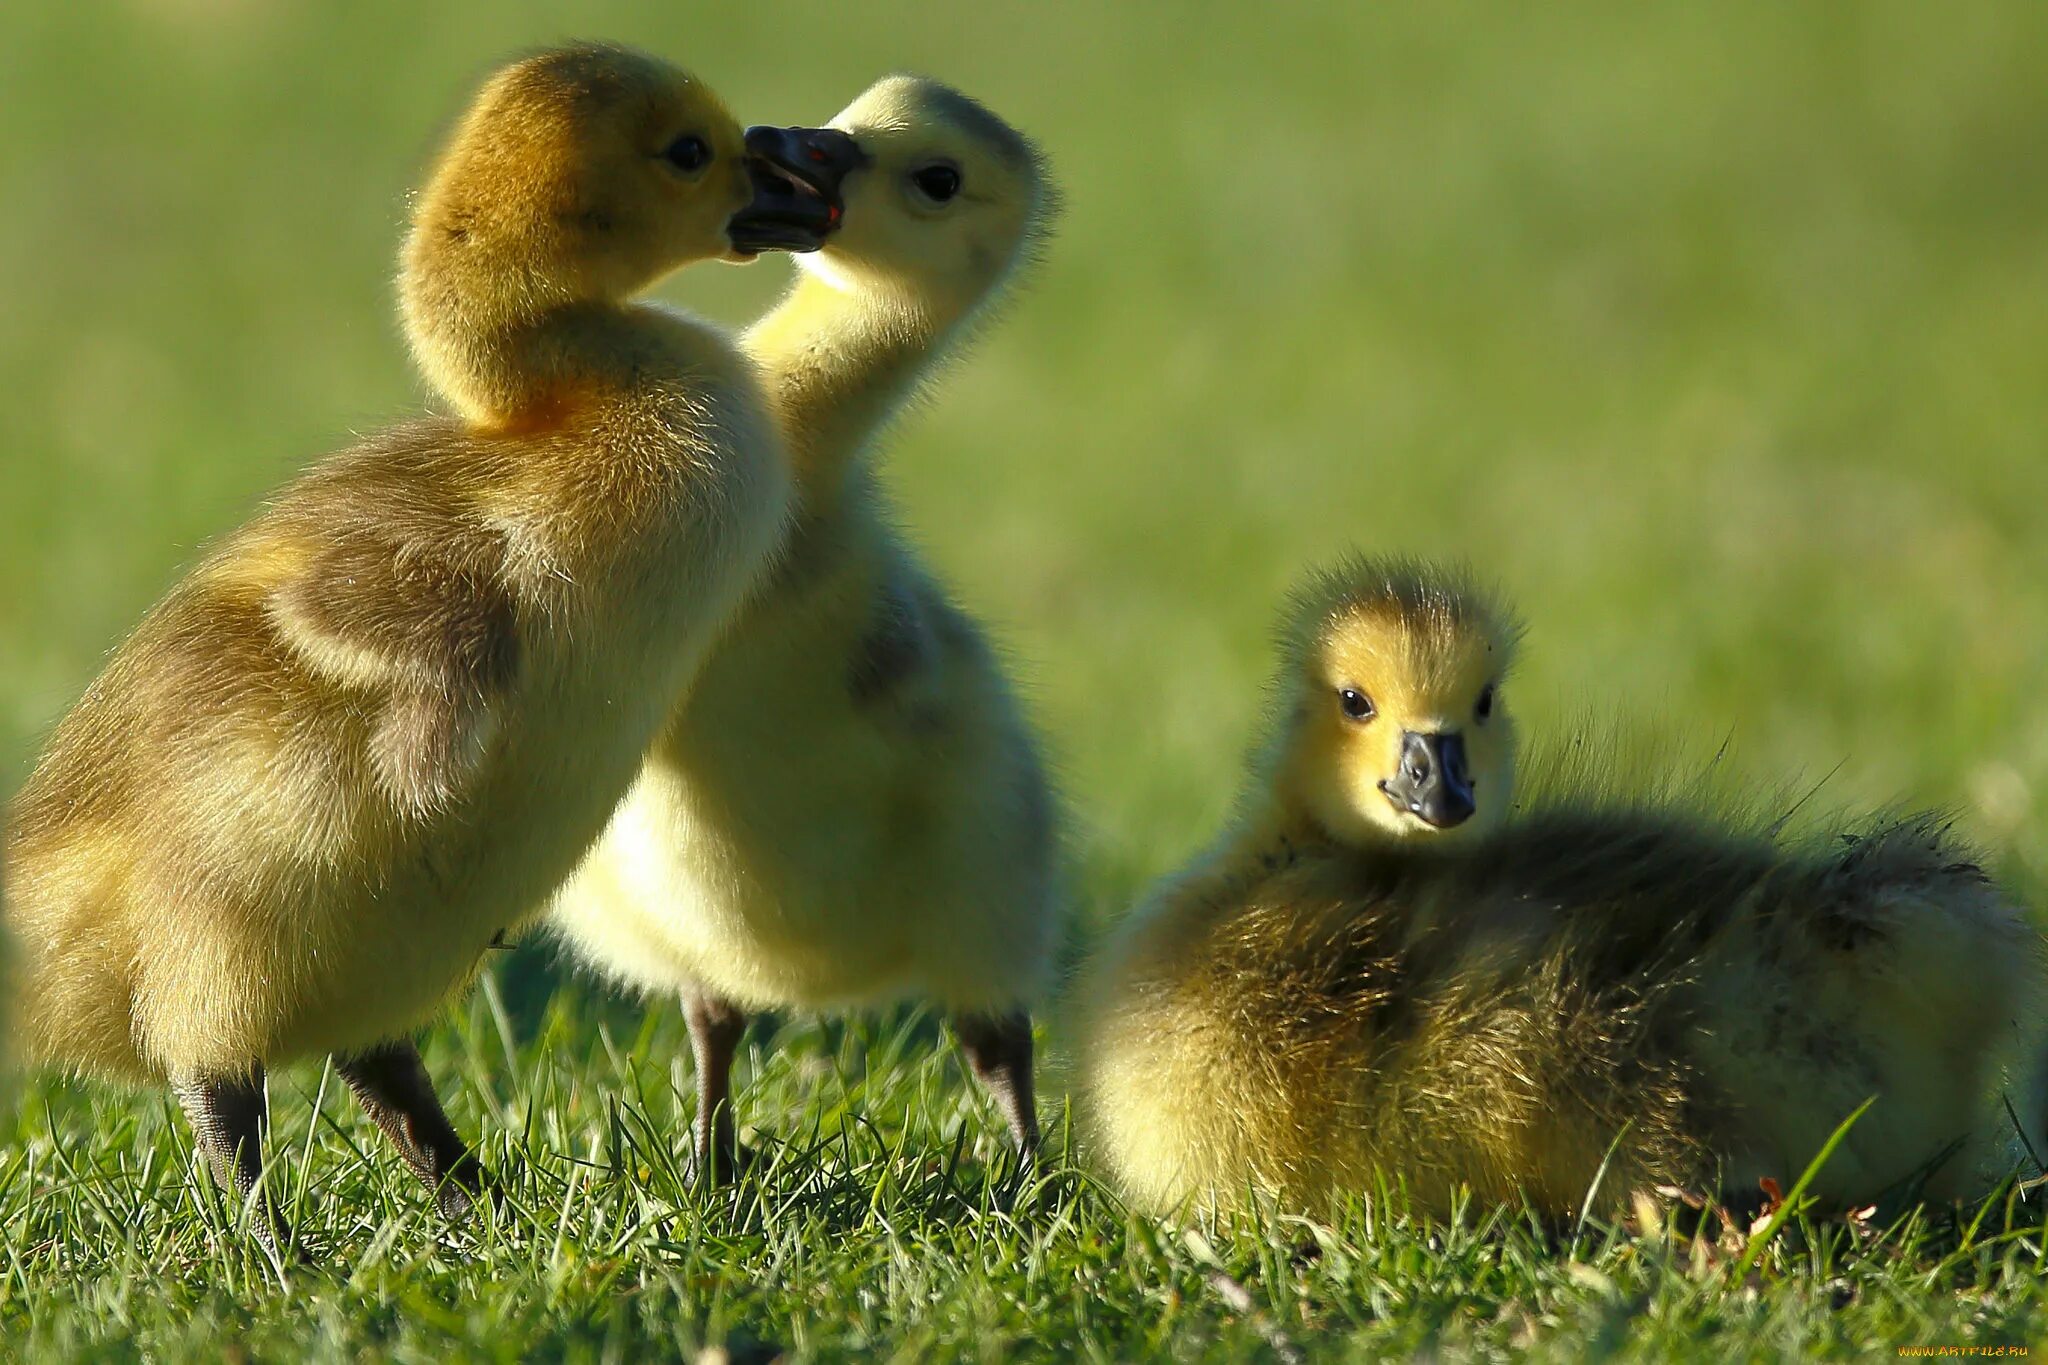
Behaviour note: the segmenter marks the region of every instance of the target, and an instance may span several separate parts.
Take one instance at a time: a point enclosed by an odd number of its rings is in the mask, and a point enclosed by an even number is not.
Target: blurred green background
[[[506,51],[566,36],[606,36],[652,47],[705,75],[746,121],[821,121],[883,70],[912,67],[960,84],[1043,141],[1070,196],[1064,232],[1026,297],[886,451],[909,526],[1013,647],[1077,808],[1089,900],[1114,905],[1201,840],[1224,807],[1257,708],[1275,599],[1304,564],[1349,545],[1469,558],[1518,598],[1533,626],[1515,698],[1531,731],[1589,705],[1735,744],[1744,768],[1772,777],[1830,771],[1837,799],[1949,803],[2033,893],[2048,883],[2048,549],[2048,53],[2048,5],[1730,3],[1710,6],[1246,5],[577,4],[298,5],[249,0],[30,1],[0,17],[0,788],[19,784],[42,734],[182,562],[308,459],[423,402],[396,337],[389,281],[408,188],[469,86]],[[666,295],[736,323],[763,309],[789,267],[689,271]]]

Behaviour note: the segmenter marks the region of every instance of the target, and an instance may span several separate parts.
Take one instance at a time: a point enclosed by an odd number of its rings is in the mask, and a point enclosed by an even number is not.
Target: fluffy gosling
[[[741,129],[707,86],[664,62],[621,48],[578,44],[515,61],[492,76],[468,108],[416,205],[398,279],[406,334],[421,370],[453,411],[373,435],[313,466],[242,528],[222,538],[144,619],[60,725],[9,815],[7,925],[19,951],[12,1039],[28,1062],[125,1082],[169,1082],[219,1180],[258,1206],[266,1067],[324,1053],[451,1217],[485,1186],[481,1170],[442,1112],[409,1034],[470,977],[495,935],[535,913],[602,828],[667,711],[783,536],[790,494],[787,459],[747,360],[713,327],[630,298],[680,265],[739,255],[789,234],[792,210],[753,204]],[[282,1246],[290,1230],[259,1206],[262,1235]]]
[[[1680,796],[1631,801],[1570,781],[1506,824],[1515,746],[1503,686],[1517,631],[1507,613],[1458,576],[1415,565],[1360,560],[1316,581],[1292,607],[1268,729],[1237,820],[1208,854],[1125,921],[1084,972],[1076,991],[1082,1100],[1092,1146],[1136,1204],[1158,1212],[1266,1203],[1312,1211],[1334,1194],[1395,1182],[1421,1211],[1445,1216],[1464,1190],[1484,1204],[1526,1199],[1548,1214],[1628,1207],[1633,1193],[1669,1185],[1750,1203],[1766,1178],[1788,1189],[1833,1131],[1867,1096],[1877,1096],[1811,1189],[1839,1209],[1923,1179],[1931,1197],[1969,1197],[2000,1177],[2015,1150],[1999,1087],[2003,1083],[2040,1147],[2041,939],[1930,818],[1883,820],[1855,834],[1801,840]]]
[[[875,84],[823,130],[752,128],[747,141],[788,197],[845,196],[843,217],[781,304],[744,334],[796,466],[799,514],[786,561],[742,613],[678,708],[606,835],[557,904],[552,923],[585,961],[638,990],[681,993],[691,1034],[699,1089],[696,1141],[701,1170],[727,1179],[737,1166],[729,1072],[749,1011],[781,1007],[833,1011],[922,996],[945,1008],[971,1067],[996,1100],[1020,1150],[1037,1143],[1029,1002],[1047,982],[1055,936],[1055,806],[1041,760],[990,644],[896,529],[868,456],[875,438],[1049,233],[1055,194],[1032,144],[981,106],[932,80],[894,76]]]

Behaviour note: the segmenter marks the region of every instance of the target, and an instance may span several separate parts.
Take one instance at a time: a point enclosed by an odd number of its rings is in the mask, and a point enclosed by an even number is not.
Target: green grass
[[[448,1234],[368,1127],[310,1073],[272,1087],[279,1198],[329,1260],[290,1275],[289,1289],[208,1184],[192,1177],[189,1141],[169,1106],[37,1093],[0,1165],[0,1310],[20,1352],[106,1360],[180,1358],[469,1360],[686,1358],[715,1343],[745,1360],[781,1349],[812,1358],[1383,1358],[1433,1350],[1457,1358],[1534,1353],[1546,1359],[1863,1355],[1899,1344],[2023,1341],[2040,1330],[2041,1220],[2006,1200],[1961,1221],[1910,1214],[1871,1230],[1791,1221],[1745,1272],[1740,1242],[1597,1224],[1547,1229],[1519,1210],[1475,1211],[1445,1226],[1404,1216],[1398,1193],[1353,1203],[1328,1220],[1275,1219],[1250,1229],[1176,1228],[1131,1215],[1075,1165],[1069,1133],[1055,1128],[1042,1169],[1020,1176],[1003,1152],[996,1116],[962,1085],[958,1063],[922,1014],[863,1028],[787,1026],[747,1056],[744,1100],[766,1168],[727,1193],[693,1186],[682,1156],[689,1087],[686,1041],[672,1013],[635,1018],[558,999],[523,1022],[492,987],[438,1034],[431,1060],[509,1191],[504,1212],[475,1233]]]
[[[1948,805],[2025,896],[2048,889],[2048,368],[2048,9],[2032,3],[1439,6],[708,6],[646,3],[292,6],[249,0],[7,5],[0,45],[0,790],[19,783],[44,732],[192,550],[312,455],[420,403],[393,330],[388,278],[407,185],[466,85],[503,51],[576,32],[643,42],[699,69],[748,120],[819,120],[882,70],[911,66],[956,81],[1041,138],[1068,188],[1071,215],[1033,291],[888,452],[908,525],[1012,646],[1073,799],[1082,922],[1099,922],[1188,852],[1220,816],[1252,721],[1275,597],[1305,563],[1348,545],[1468,557],[1512,592],[1533,624],[1515,704],[1537,734],[1589,705],[1718,741],[1768,781],[1828,773],[1835,800]],[[519,967],[502,1021],[474,997],[431,1034],[429,1060],[517,1194],[505,1222],[465,1247],[442,1247],[401,1172],[333,1094],[315,1123],[311,1071],[274,1081],[285,1176],[331,1266],[281,1294],[200,1181],[164,1101],[33,1085],[0,1127],[0,1334],[24,1350],[86,1358],[268,1357],[657,1356],[731,1338],[833,1357],[1284,1353],[1232,1299],[1241,1284],[1267,1329],[1312,1355],[1471,1354],[1787,1356],[2048,1337],[2038,1215],[1913,1225],[1875,1243],[1794,1225],[1743,1282],[1661,1239],[1591,1230],[1561,1250],[1509,1217],[1429,1229],[1378,1212],[1197,1242],[1125,1215],[1063,1154],[1010,1212],[996,1196],[987,1113],[914,1019],[827,1029],[795,1021],[756,1051],[742,1103],[778,1155],[758,1185],[707,1200],[676,1175],[687,1074],[675,1010],[624,1006],[574,979]],[[763,307],[785,267],[690,271],[667,294],[735,322]]]
[[[1533,1352],[1547,1359],[1865,1355],[1901,1344],[2021,1341],[2041,1329],[2038,1283],[2048,1232],[2009,1200],[1962,1220],[1911,1215],[1859,1232],[1793,1220],[1745,1272],[1740,1242],[1602,1227],[1545,1228],[1521,1212],[1473,1212],[1446,1226],[1406,1218],[1397,1193],[1346,1206],[1328,1220],[1273,1220],[1252,1230],[1183,1229],[1132,1216],[1076,1167],[1062,1127],[1040,1172],[1020,1177],[1001,1150],[994,1113],[969,1092],[924,1014],[864,1027],[785,1027],[745,1063],[745,1096],[767,1169],[723,1194],[694,1188],[684,1158],[686,1043],[675,1017],[541,1004],[523,1024],[492,987],[435,1038],[434,1071],[452,1081],[458,1124],[484,1133],[483,1152],[509,1185],[505,1213],[474,1234],[445,1234],[416,1187],[333,1091],[315,1114],[313,1073],[271,1087],[280,1198],[329,1261],[280,1285],[270,1264],[205,1181],[190,1177],[190,1146],[167,1103],[117,1103],[39,1092],[23,1117],[25,1141],[0,1160],[0,1310],[20,1352],[104,1359],[359,1359],[659,1359],[724,1344],[741,1360],[780,1350],[827,1359],[1056,1359],[1383,1358],[1427,1351],[1472,1358]]]

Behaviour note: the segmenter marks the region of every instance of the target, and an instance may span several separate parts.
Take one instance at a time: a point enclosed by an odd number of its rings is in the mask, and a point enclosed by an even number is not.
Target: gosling
[[[1420,1212],[1448,1216],[1463,1190],[1484,1205],[1524,1199],[1547,1215],[1628,1208],[1635,1193],[1670,1186],[1752,1205],[1766,1179],[1788,1190],[1841,1122],[1876,1095],[1809,1189],[1826,1206],[1846,1209],[1918,1182],[1929,1197],[1968,1198],[1997,1180],[2017,1149],[1998,1088],[2006,1082],[2037,1148],[2044,1128],[2039,1080],[2042,944],[2026,920],[1929,816],[1882,820],[1852,834],[1801,840],[1683,794],[1630,800],[1569,779],[1506,823],[1517,747],[1503,687],[1518,631],[1510,614],[1458,575],[1404,562],[1355,561],[1309,585],[1291,607],[1268,728],[1235,822],[1200,861],[1155,892],[1084,969],[1075,991],[1083,1120],[1096,1154],[1137,1205],[1157,1212],[1275,1206],[1313,1212],[1333,1195],[1393,1182]]]
[[[718,330],[630,298],[682,264],[744,255],[791,232],[787,208],[755,209],[740,127],[705,85],[669,64],[623,48],[578,44],[515,61],[491,76],[464,115],[417,202],[399,276],[405,332],[420,368],[454,415],[412,421],[325,458],[213,547],[145,618],[62,722],[10,813],[7,923],[20,957],[12,1036],[25,1061],[96,1078],[171,1085],[217,1177],[241,1198],[274,1248],[290,1238],[260,1193],[265,1068],[323,1053],[452,1218],[486,1187],[479,1165],[447,1121],[409,1034],[467,980],[494,936],[537,911],[601,830],[666,712],[782,539],[791,492],[786,457],[747,361]]]
[[[876,83],[823,130],[755,128],[747,133],[770,188],[803,203],[825,195],[839,224],[777,307],[744,334],[795,464],[799,513],[787,557],[720,642],[595,851],[557,903],[552,924],[583,960],[631,988],[681,994],[697,1073],[696,1158],[707,1179],[728,1180],[738,1166],[729,1072],[750,1011],[766,1009],[844,1010],[915,997],[936,1000],[1021,1151],[1037,1143],[1029,1001],[1047,984],[1055,939],[1057,811],[1036,743],[1013,698],[996,651],[898,530],[868,457],[875,439],[1048,237],[1056,194],[1033,144],[980,105],[934,81],[896,75]]]

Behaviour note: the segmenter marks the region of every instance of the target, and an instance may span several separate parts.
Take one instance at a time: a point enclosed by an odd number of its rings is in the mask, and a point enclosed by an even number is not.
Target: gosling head
[[[1502,688],[1519,630],[1512,617],[1458,574],[1418,563],[1359,559],[1315,576],[1296,593],[1285,624],[1276,700],[1279,725],[1268,759],[1282,800],[1334,839],[1353,846],[1470,834],[1499,822],[1509,804],[1514,766],[1514,732]]]
[[[766,195],[780,186],[783,199],[810,204],[825,223],[816,254],[799,258],[806,270],[842,287],[896,295],[940,310],[964,311],[994,291],[1049,233],[1058,211],[1057,193],[1035,145],[984,106],[938,81],[894,74],[873,85],[822,129],[756,127],[746,134]]]
[[[713,91],[687,73],[647,54],[615,46],[579,43],[513,61],[490,78],[464,114],[416,204],[405,260],[407,318],[417,333],[452,311],[469,327],[511,320],[575,302],[624,299],[684,264],[711,258],[743,259],[730,234],[731,221],[754,199],[740,127]]]

